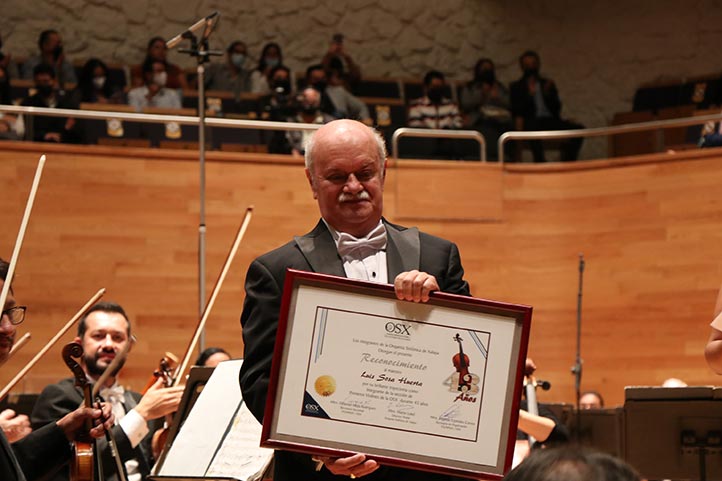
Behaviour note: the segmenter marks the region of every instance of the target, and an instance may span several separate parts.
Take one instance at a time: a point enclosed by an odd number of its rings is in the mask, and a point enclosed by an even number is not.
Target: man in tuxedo
[[[457,246],[451,242],[410,228],[392,224],[382,217],[383,193],[387,156],[384,141],[378,133],[361,123],[353,120],[336,120],[321,127],[307,142],[305,151],[306,173],[313,195],[318,203],[322,218],[312,231],[254,260],[248,270],[245,283],[246,295],[241,319],[245,359],[240,372],[240,383],[244,400],[255,417],[262,423],[268,386],[286,268],[291,268],[382,283],[393,283],[398,299],[426,303],[431,292],[436,290],[469,296],[469,287],[465,280]],[[368,475],[370,480],[446,480],[448,476],[378,465],[376,461],[361,454],[343,458],[326,457],[314,459],[310,456],[286,451],[276,451],[274,481],[286,481],[300,479],[307,481],[323,481],[337,479],[339,475],[354,478]]]
[[[152,435],[159,425],[151,422],[177,410],[183,390],[183,386],[163,388],[161,378],[142,396],[138,393],[124,389],[118,382],[117,375],[122,367],[122,361],[116,370],[111,374],[99,392],[100,396],[109,403],[118,422],[112,429],[129,481],[140,481],[149,474],[153,461],[151,446]],[[101,376],[113,360],[131,340],[131,326],[127,315],[120,305],[108,302],[102,302],[92,306],[79,322],[76,340],[84,348],[81,364],[88,378],[94,382]],[[83,399],[82,391],[75,386],[72,377],[46,387],[39,396],[31,416],[32,427],[41,426],[75,408]],[[103,454],[103,468],[106,480],[116,479],[115,465],[106,442],[101,442],[100,450]],[[60,470],[51,480],[62,481],[69,479],[69,470]]]
[[[32,432],[19,441],[10,444],[1,429],[0,432],[0,481],[32,481],[37,479],[68,462],[71,456],[69,441],[75,440],[85,433],[85,421],[90,418],[97,426],[91,429],[89,434],[95,438],[105,435],[105,428],[110,429],[113,419],[110,405],[106,405],[99,409],[80,407],[76,405],[73,410],[64,416],[51,419],[46,425]],[[25,319],[25,307],[17,305],[11,288],[0,313],[0,365],[6,361],[13,346],[18,325]],[[7,276],[9,264],[0,258],[0,290],[2,289]],[[106,419],[101,423],[100,418]]]

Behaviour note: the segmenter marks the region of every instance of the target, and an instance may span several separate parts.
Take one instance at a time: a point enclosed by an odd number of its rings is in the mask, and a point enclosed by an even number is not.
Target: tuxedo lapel
[[[389,283],[393,283],[396,276],[401,273],[413,270],[418,270],[420,265],[420,242],[418,228],[400,228],[384,220],[387,233],[387,257],[388,277]]]
[[[321,219],[314,230],[307,234],[301,237],[295,237],[295,241],[311,268],[315,272],[333,275],[341,277],[346,277],[342,261],[339,257],[335,243],[331,234],[322,219]]]

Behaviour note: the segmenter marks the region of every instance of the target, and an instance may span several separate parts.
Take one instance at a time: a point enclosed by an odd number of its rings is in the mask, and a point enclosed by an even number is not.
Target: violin
[[[70,465],[71,471],[71,480],[76,481],[95,481],[94,468],[95,445],[88,437],[81,440],[72,441],[72,449],[73,453]],[[73,342],[68,344],[63,348],[62,353],[63,360],[70,369],[75,378],[75,385],[83,390],[84,399],[83,402],[86,407],[92,407],[92,396],[91,387],[84,371],[78,362],[74,358],[82,359],[83,351],[82,347],[78,342]],[[89,432],[92,427],[89,419],[85,431]]]
[[[174,370],[177,368],[178,360],[172,353],[166,352],[166,355],[160,360],[158,369],[153,372],[153,376],[144,390],[143,395],[158,379],[162,379],[162,387],[173,387],[174,379]],[[172,414],[166,415],[163,427],[154,432],[151,441],[151,449],[154,459],[158,459],[167,440],[169,432],[169,427],[172,422]]]
[[[452,362],[457,372],[452,377],[452,388],[464,393],[476,393],[479,389],[478,384],[480,379],[478,375],[469,372],[469,357],[463,351],[462,339],[458,332],[453,338],[458,344],[459,348],[459,352],[452,357]]]

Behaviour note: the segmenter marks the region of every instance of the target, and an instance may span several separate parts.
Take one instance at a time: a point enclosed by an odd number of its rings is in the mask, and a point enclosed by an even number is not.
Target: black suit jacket
[[[32,411],[31,422],[34,429],[55,421],[77,408],[83,401],[83,395],[82,390],[74,385],[74,378],[68,378],[47,386],[41,393]],[[125,462],[131,459],[137,459],[139,463],[139,469],[144,479],[149,473],[153,462],[150,445],[153,432],[157,427],[156,423],[151,423],[149,433],[136,448],[132,447],[128,438],[120,426],[116,425],[112,430],[121,459]],[[116,480],[116,468],[108,445],[103,437],[98,442],[103,461],[103,470],[107,481]],[[125,408],[127,413],[136,406],[141,397],[139,393],[125,390]],[[69,477],[69,468],[59,469],[53,476],[46,479],[53,481],[67,481]]]
[[[254,260],[247,272],[245,285],[246,293],[241,321],[244,344],[244,360],[240,372],[240,382],[244,400],[255,417],[262,422],[270,374],[283,286],[287,268],[328,274],[345,277],[343,262],[339,256],[331,234],[323,221],[319,221],[314,230]],[[442,291],[455,294],[470,295],[468,283],[463,280],[463,271],[457,246],[446,240],[420,232],[415,228],[407,228],[384,221],[387,231],[387,258],[388,278],[391,282],[400,273],[416,269],[434,275]],[[276,451],[274,481],[287,481],[294,480],[315,481],[339,479],[325,469],[315,472],[315,465],[310,456],[286,451]],[[435,474],[383,466],[375,472],[364,478],[369,481],[446,480],[450,477]]]
[[[31,433],[21,440],[10,445],[5,437],[4,433],[0,429],[0,481],[33,481],[45,474],[59,468],[69,460],[71,454],[68,441],[61,429],[53,422]]]
[[[528,83],[526,78],[523,77],[510,84],[510,97],[513,117],[521,117],[525,119],[532,119],[537,117],[536,106],[533,96],[529,93]],[[561,111],[561,103],[556,86],[552,80],[542,77],[538,78],[537,88],[541,88],[543,100],[546,106],[553,118],[559,119]]]

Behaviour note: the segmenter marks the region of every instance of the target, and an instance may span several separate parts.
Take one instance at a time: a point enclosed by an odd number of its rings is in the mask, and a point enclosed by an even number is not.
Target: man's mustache
[[[339,193],[338,202],[346,202],[362,200],[370,200],[370,194],[365,190],[355,194],[344,192]]]

